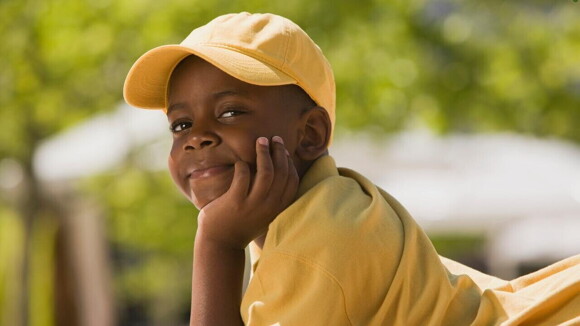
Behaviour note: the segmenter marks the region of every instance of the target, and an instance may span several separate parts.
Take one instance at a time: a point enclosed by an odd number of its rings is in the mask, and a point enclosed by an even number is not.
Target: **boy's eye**
[[[178,121],[170,125],[170,131],[173,133],[178,133],[190,127],[191,127],[191,123],[189,122]]]
[[[238,110],[234,110],[230,109],[225,111],[219,115],[219,118],[229,118],[237,116],[243,114],[243,111]]]

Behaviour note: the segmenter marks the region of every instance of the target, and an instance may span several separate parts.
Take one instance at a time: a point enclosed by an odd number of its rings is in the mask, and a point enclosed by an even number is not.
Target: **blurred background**
[[[337,82],[338,122],[331,153],[340,165],[357,169],[399,199],[426,230],[440,253],[486,272],[509,279],[580,252],[580,4],[572,0],[484,1],[433,0],[359,1],[265,1],[181,0],[165,1],[143,0],[0,0],[0,283],[0,325],[187,325],[189,310],[192,250],[197,211],[177,191],[164,167],[171,137],[163,113],[126,107],[122,98],[122,83],[132,63],[144,52],[156,46],[180,42],[194,28],[223,13],[244,11],[277,13],[296,21],[317,42],[333,65]]]

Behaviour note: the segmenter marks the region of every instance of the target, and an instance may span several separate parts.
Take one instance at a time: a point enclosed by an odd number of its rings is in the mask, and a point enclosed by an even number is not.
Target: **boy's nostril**
[[[202,148],[208,146],[212,144],[212,141],[208,140],[204,140],[206,141],[202,141],[200,144],[200,148]]]
[[[197,150],[210,146],[211,146],[216,142],[213,140],[205,140],[201,141],[195,140],[191,140],[184,144],[184,150],[188,151],[189,150]]]

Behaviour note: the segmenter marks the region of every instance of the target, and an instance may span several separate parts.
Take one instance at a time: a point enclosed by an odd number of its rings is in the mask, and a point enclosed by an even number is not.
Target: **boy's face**
[[[168,161],[171,174],[175,182],[188,198],[200,209],[229,190],[233,178],[235,161],[241,160],[248,163],[254,176],[256,156],[256,139],[261,136],[270,138],[276,135],[284,139],[286,147],[297,165],[301,165],[294,153],[296,146],[300,117],[303,106],[291,86],[258,86],[246,83],[232,77],[207,62],[191,55],[180,63],[172,74],[169,87],[167,116],[173,135],[173,144]]]

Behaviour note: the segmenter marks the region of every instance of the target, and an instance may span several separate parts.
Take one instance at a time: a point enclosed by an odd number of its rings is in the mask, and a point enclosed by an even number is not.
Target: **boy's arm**
[[[257,161],[256,175],[252,187],[250,171],[246,163],[240,161],[236,163],[234,176],[231,187],[227,192],[204,207],[198,217],[198,229],[195,242],[192,283],[192,300],[190,325],[243,325],[239,310],[240,310],[243,273],[244,269],[244,249],[250,241],[267,232],[268,226],[279,213],[289,205],[295,196],[298,185],[298,175],[281,139],[273,136],[271,155],[267,138],[261,137],[256,142]]]
[[[228,248],[203,239],[203,235],[198,232],[195,243],[192,283],[192,301],[190,325],[243,325],[239,311],[241,299],[242,283],[244,268],[244,249]]]

